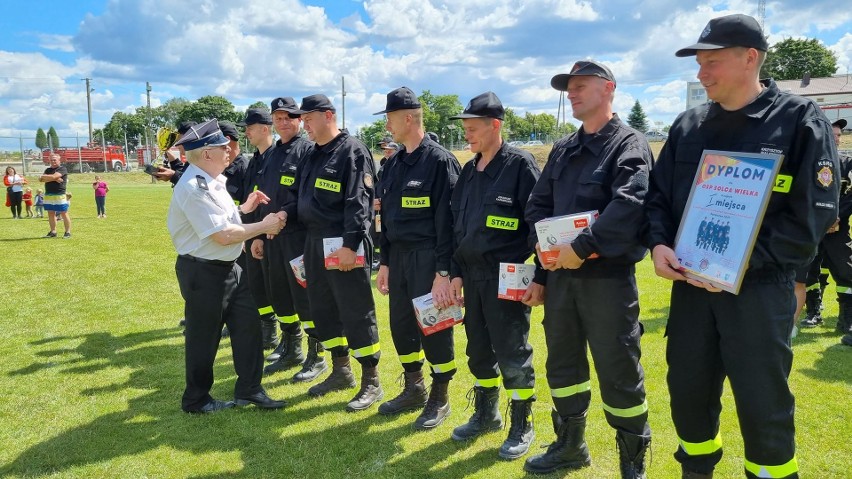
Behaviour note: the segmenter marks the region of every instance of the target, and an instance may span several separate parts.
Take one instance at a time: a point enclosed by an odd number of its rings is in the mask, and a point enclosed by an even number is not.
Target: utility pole
[[[92,143],[93,130],[92,125],[92,116],[91,93],[93,90],[90,85],[91,79],[87,77],[83,79],[86,83],[87,104],[88,108],[88,125],[89,143]]]
[[[764,0],[759,0],[758,5],[758,18],[762,30],[765,30],[765,17],[766,1]]]
[[[345,77],[341,75],[341,81],[342,103],[342,128],[345,129],[345,98],[346,94],[345,85]]]
[[[153,165],[153,150],[150,143],[149,130],[151,126],[151,118],[150,114],[151,110],[150,95],[152,88],[149,82],[146,81],[147,110],[146,113],[147,121],[145,129],[145,133],[146,147],[148,155],[148,163]]]

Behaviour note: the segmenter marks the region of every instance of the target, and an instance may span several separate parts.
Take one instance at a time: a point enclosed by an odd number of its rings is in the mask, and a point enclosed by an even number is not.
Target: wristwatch
[[[437,273],[440,277],[444,277],[445,278],[449,277],[449,272],[445,270],[440,270],[442,271],[437,271]]]

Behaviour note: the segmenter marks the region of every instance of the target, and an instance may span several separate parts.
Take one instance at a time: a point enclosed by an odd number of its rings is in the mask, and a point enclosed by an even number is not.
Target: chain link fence
[[[85,136],[66,137],[59,136],[59,145],[54,147],[55,151],[60,154],[64,163],[70,173],[87,173],[93,171],[131,171],[138,163],[136,150],[127,151],[122,145],[89,145]],[[47,166],[43,151],[36,146],[35,137],[17,136],[0,136],[0,166],[4,169],[9,166],[13,167],[22,175],[41,174]]]

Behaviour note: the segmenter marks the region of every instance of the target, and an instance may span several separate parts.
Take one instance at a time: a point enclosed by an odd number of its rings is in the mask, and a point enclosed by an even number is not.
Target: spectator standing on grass
[[[40,176],[39,181],[45,183],[45,189],[44,208],[47,210],[50,230],[44,237],[51,238],[57,237],[56,229],[57,223],[57,214],[61,217],[65,231],[63,239],[71,239],[71,220],[68,212],[69,202],[66,196],[68,172],[65,166],[60,163],[60,156],[54,153],[50,155],[50,166],[44,170],[44,174]]]
[[[223,172],[230,162],[228,140],[220,131],[217,121],[213,119],[194,128],[181,138],[180,143],[185,148],[189,165],[175,187],[168,214],[167,226],[178,256],[175,268],[180,290],[185,302],[186,331],[185,338],[186,385],[180,406],[187,413],[209,413],[232,407],[251,404],[264,409],[281,409],[286,402],[271,399],[261,385],[263,358],[259,315],[250,294],[242,268],[235,263],[244,241],[260,234],[278,234],[285,224],[284,214],[270,214],[255,223],[243,224],[240,215],[252,212],[261,203],[269,200],[261,191],[252,192],[238,208],[228,192]],[[237,377],[234,387],[234,401],[220,401],[211,397],[210,392],[213,382],[213,366],[221,338],[223,323],[229,326],[234,367]]]
[[[26,208],[27,215],[28,219],[33,217],[33,212],[32,207],[33,203],[32,190],[31,188],[27,187],[24,191],[22,199]]]
[[[44,198],[43,191],[37,188],[35,198],[35,211],[36,217],[41,218],[43,217],[44,207]]]
[[[92,185],[95,193],[95,199],[98,217],[99,218],[106,218],[105,209],[105,202],[107,193],[109,190],[107,183],[101,180],[100,176],[95,176],[95,180]]]
[[[21,176],[17,174],[14,167],[10,166],[6,168],[4,179],[4,184],[7,188],[8,205],[11,210],[13,219],[21,219],[21,207],[23,191],[23,184],[25,184],[25,179]]]
[[[780,91],[775,81],[758,79],[769,46],[759,23],[753,17],[737,14],[712,19],[703,30],[697,43],[676,52],[676,57],[695,56],[699,69],[697,76],[711,102],[686,111],[676,119],[650,176],[651,180],[645,203],[649,229],[648,240],[657,276],[673,281],[667,329],[667,357],[671,413],[679,443],[674,456],[681,465],[684,478],[710,478],[723,453],[720,429],[721,396],[726,376],[733,392],[744,448],[744,471],[747,478],[798,478],[798,468],[795,450],[794,400],[788,381],[794,355],[789,342],[796,302],[794,295],[795,270],[809,264],[820,240],[838,216],[839,166],[829,121],[812,100]],[[703,150],[783,154],[778,177],[792,180],[788,188],[772,191],[738,295],[723,292],[711,284],[684,277],[673,247]]]

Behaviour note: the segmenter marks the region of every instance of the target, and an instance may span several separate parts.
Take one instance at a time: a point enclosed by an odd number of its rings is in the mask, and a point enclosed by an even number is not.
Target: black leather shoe
[[[233,408],[235,405],[235,403],[231,401],[223,401],[214,399],[198,409],[184,411],[191,414],[206,414],[216,412],[225,409]]]
[[[241,406],[245,406],[249,404],[254,404],[256,407],[264,409],[280,409],[286,406],[286,402],[282,400],[275,400],[271,398],[264,392],[259,392],[246,397],[235,398],[234,405]]]

